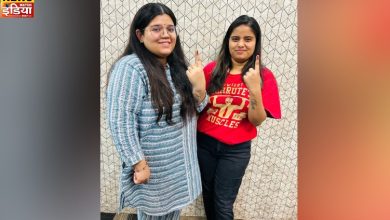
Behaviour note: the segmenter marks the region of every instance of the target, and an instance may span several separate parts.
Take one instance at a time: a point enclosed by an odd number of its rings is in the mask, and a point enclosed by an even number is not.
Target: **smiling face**
[[[256,43],[256,38],[254,33],[250,27],[246,25],[242,25],[238,26],[233,30],[231,35],[229,39],[229,51],[233,62],[240,63],[245,63],[253,54],[255,49]]]
[[[158,57],[161,62],[166,63],[167,57],[171,54],[175,47],[176,43],[176,37],[177,39],[176,31],[173,20],[166,14],[162,14],[164,15],[159,15],[154,18],[144,29],[143,33],[139,30],[137,30],[137,36],[140,41],[144,44],[147,49]]]

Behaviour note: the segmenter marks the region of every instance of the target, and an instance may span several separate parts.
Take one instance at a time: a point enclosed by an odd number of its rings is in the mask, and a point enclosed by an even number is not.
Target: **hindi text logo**
[[[34,0],[0,0],[0,18],[33,18],[34,16]]]

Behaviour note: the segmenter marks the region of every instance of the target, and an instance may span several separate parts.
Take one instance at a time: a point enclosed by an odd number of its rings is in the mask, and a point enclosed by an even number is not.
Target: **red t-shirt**
[[[251,140],[257,136],[257,129],[248,119],[249,91],[242,79],[241,74],[228,74],[222,90],[209,95],[209,100],[207,106],[201,113],[198,119],[198,131],[208,135],[226,144],[232,145],[242,143]],[[266,68],[262,68],[263,79],[262,96],[263,104],[269,118],[270,117],[280,119],[281,117],[280,102],[277,84],[275,78],[270,70]],[[211,79],[211,74],[216,64],[215,61],[205,66],[204,70],[206,81],[207,88]]]

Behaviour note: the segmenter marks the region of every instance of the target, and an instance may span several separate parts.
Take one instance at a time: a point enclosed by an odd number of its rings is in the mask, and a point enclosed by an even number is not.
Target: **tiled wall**
[[[191,0],[175,1],[163,0],[162,2],[172,9],[178,19],[178,25],[184,51],[191,62],[194,60],[194,52],[197,48],[202,55],[202,59],[204,64],[214,59],[226,30],[231,22],[240,15],[245,14],[255,17],[259,22],[263,35],[263,62],[275,75],[279,85],[282,108],[282,120],[267,119],[259,129],[259,137],[253,141],[251,160],[246,172],[234,209],[236,218],[261,220],[276,219],[285,220],[296,219],[297,209],[297,0],[203,0],[197,1]],[[106,119],[105,93],[107,72],[113,63],[123,51],[128,39],[129,26],[134,15],[139,8],[146,3],[154,1],[114,0],[101,0],[101,212],[115,212],[118,206],[117,198],[119,171],[119,159],[112,142],[108,129]],[[200,216],[204,215],[201,198],[182,211],[182,215]]]

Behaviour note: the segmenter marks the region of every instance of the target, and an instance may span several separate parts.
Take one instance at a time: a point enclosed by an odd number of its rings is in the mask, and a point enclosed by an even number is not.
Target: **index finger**
[[[195,55],[195,64],[198,66],[202,66],[202,63],[200,55],[198,51],[199,50],[196,50]]]
[[[258,55],[256,55],[255,66],[255,70],[257,73],[260,72],[260,56]]]

